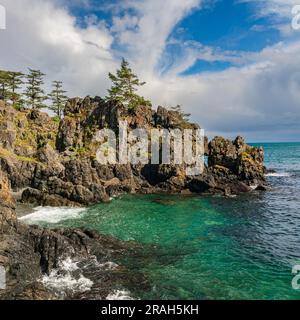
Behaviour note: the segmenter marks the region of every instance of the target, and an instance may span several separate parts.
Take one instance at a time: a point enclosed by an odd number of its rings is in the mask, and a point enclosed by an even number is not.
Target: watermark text
[[[0,266],[0,290],[5,290],[6,288],[6,271],[4,267],[2,266]]]
[[[6,10],[4,6],[0,4],[0,30],[5,30],[6,28]]]
[[[128,131],[128,125],[126,121],[120,121],[119,126],[119,132],[117,135],[112,129],[103,129],[98,131],[94,139],[99,146],[96,156],[97,161],[103,165],[125,164],[140,165],[155,164],[172,165],[183,165],[186,171],[186,175],[193,176],[202,175],[204,168],[204,130],[200,129],[153,129],[149,130],[140,128]]]
[[[300,30],[300,3],[299,5],[295,5],[292,9],[292,13],[293,17],[292,22],[292,29],[294,30],[298,30],[296,31]]]

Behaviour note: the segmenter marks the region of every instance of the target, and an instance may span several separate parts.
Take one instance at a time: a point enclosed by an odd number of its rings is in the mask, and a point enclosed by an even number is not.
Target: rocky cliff
[[[66,106],[64,118],[59,124],[46,114],[35,110],[17,111],[0,100],[0,265],[5,267],[7,274],[7,289],[0,291],[0,299],[51,299],[68,298],[81,299],[85,298],[102,299],[122,285],[127,288],[135,283],[134,287],[147,286],[147,281],[143,276],[129,272],[123,267],[106,265],[108,261],[115,261],[124,254],[142,254],[139,247],[133,243],[126,243],[86,230],[48,230],[34,226],[26,226],[19,223],[15,211],[15,200],[12,196],[12,190],[21,194],[20,200],[29,203],[54,206],[81,206],[109,200],[111,196],[127,193],[151,193],[158,192],[181,193],[219,193],[227,195],[250,191],[252,185],[265,185],[263,160],[264,156],[263,150],[248,146],[240,136],[233,141],[218,137],[206,144],[207,165],[202,176],[186,176],[183,166],[167,165],[100,165],[95,158],[96,145],[92,139],[96,131],[102,128],[111,128],[117,131],[119,121],[126,119],[130,130],[137,128],[188,128],[197,129],[197,125],[186,122],[177,111],[169,111],[161,107],[155,111],[148,107],[141,106],[134,111],[128,112],[123,106],[116,103],[108,103],[99,98],[88,98],[82,99],[77,98],[69,101]],[[86,275],[92,282],[89,289],[73,292],[63,292],[59,296],[41,281],[46,276],[51,277],[52,273],[63,277],[66,270],[62,265],[64,259],[72,259],[81,264],[79,271],[81,281]]]
[[[123,267],[116,265],[111,267],[108,261],[117,261],[123,255],[140,254],[140,249],[136,244],[122,242],[110,237],[101,235],[95,232],[86,230],[49,230],[33,226],[26,226],[18,222],[15,213],[15,202],[11,195],[7,178],[4,173],[0,171],[0,265],[6,269],[6,290],[0,290],[0,299],[28,299],[32,300],[65,299],[104,299],[115,290],[123,286],[127,288],[131,285],[136,285],[148,286],[145,278],[139,274],[134,275]],[[43,278],[52,276],[54,280],[60,282],[59,291],[43,282]],[[68,272],[71,267],[63,268],[65,261],[73,263],[76,268],[76,274],[72,275]],[[83,289],[82,279],[86,279],[91,286]],[[75,291],[70,290],[69,286],[70,282],[78,286]],[[64,278],[68,283],[64,289]],[[75,262],[80,264],[78,271]]]
[[[263,150],[248,146],[240,136],[233,141],[227,140],[218,136],[206,145],[206,153],[208,157],[208,164],[201,176],[194,177],[186,176],[183,167],[178,165],[102,165],[98,163],[95,156],[97,147],[93,139],[98,129],[109,128],[118,131],[119,120],[126,120],[129,126],[129,131],[138,128],[164,128],[168,130],[178,128],[186,128],[195,129],[199,126],[183,120],[179,113],[160,107],[155,111],[149,107],[141,106],[134,110],[129,111],[122,105],[97,98],[87,97],[83,99],[76,98],[69,100],[65,109],[65,116],[59,124],[46,114],[35,110],[15,111],[12,107],[0,102],[0,160],[1,170],[6,173],[14,191],[24,190],[22,196],[22,202],[33,202],[41,205],[68,206],[88,205],[104,201],[109,201],[110,197],[125,193],[157,193],[161,192],[178,193],[205,193],[221,193],[227,195],[250,191],[252,185],[261,185],[265,184],[263,163],[264,157]]]

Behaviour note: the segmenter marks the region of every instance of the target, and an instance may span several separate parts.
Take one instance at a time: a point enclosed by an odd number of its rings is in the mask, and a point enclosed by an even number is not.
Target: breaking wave
[[[79,271],[78,262],[74,262],[71,258],[67,258],[67,259],[60,261],[57,268],[52,270],[49,275],[44,275],[41,280],[41,281],[47,288],[51,290],[57,295],[64,297],[67,295],[73,294],[77,292],[85,292],[90,290],[93,285],[93,281],[83,276]]]
[[[84,208],[70,208],[60,207],[62,208],[54,207],[39,207],[35,208],[33,213],[20,217],[19,220],[24,222],[28,224],[49,223],[53,223],[54,224],[63,221],[71,219],[75,219],[79,217],[86,209]]]
[[[272,173],[266,174],[266,177],[289,177],[290,175],[289,173],[285,172],[281,172],[276,173]]]
[[[112,300],[110,301],[117,300],[135,300],[134,298],[130,296],[131,293],[129,291],[125,290],[115,290],[107,296],[106,300]]]
[[[96,256],[92,256],[85,259],[74,260],[70,257],[60,260],[57,267],[51,271],[49,275],[45,274],[40,281],[43,285],[54,293],[58,297],[63,299],[67,297],[71,297],[78,293],[84,293],[92,290],[93,285],[98,283],[97,272],[116,270],[119,266],[115,263],[110,261],[102,263],[98,262]],[[133,300],[128,291],[124,290],[117,290],[108,295],[109,300]],[[92,280],[86,275],[91,275]]]

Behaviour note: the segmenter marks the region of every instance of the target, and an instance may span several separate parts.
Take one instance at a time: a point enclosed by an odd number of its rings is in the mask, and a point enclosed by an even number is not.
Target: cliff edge
[[[259,186],[261,190],[265,184],[264,149],[251,147],[245,143],[244,138],[238,137],[233,141],[218,136],[209,142],[205,140],[205,152],[208,160],[203,173],[199,176],[187,176],[182,165],[119,165],[101,165],[96,158],[97,145],[93,138],[99,129],[109,128],[117,132],[119,121],[127,120],[129,132],[137,128],[152,129],[196,129],[200,127],[183,119],[180,113],[159,107],[156,111],[147,106],[140,106],[133,110],[128,110],[121,104],[114,102],[107,102],[98,97],[87,97],[83,99],[77,98],[69,100],[65,108],[65,116],[59,123],[48,115],[37,110],[29,110],[17,111],[0,100],[0,168],[7,176],[13,191],[22,191],[22,201],[41,205],[60,206],[84,206],[104,201],[109,201],[110,197],[126,193],[203,193],[232,195],[253,190],[253,186]]]

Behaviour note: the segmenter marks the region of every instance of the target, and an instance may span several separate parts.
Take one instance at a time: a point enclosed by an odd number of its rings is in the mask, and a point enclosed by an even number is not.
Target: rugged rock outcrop
[[[0,126],[1,130],[0,163],[2,171],[6,173],[14,190],[27,189],[23,192],[22,201],[44,205],[66,205],[73,206],[90,204],[109,201],[109,197],[125,193],[144,193],[165,192],[180,193],[185,190],[197,193],[209,192],[211,193],[220,192],[226,195],[249,191],[249,186],[254,184],[264,186],[265,182],[264,175],[265,169],[263,165],[264,153],[262,149],[254,148],[247,145],[241,137],[237,137],[234,141],[227,140],[221,137],[214,138],[209,144],[205,138],[205,153],[208,157],[208,163],[202,175],[195,177],[187,176],[183,165],[100,165],[96,159],[96,152],[99,146],[95,140],[95,134],[100,129],[109,128],[118,133],[119,122],[126,120],[128,125],[128,132],[137,128],[143,128],[149,131],[153,128],[176,129],[195,129],[200,128],[195,124],[189,123],[183,119],[179,112],[171,111],[159,106],[156,112],[149,107],[142,106],[130,111],[121,104],[114,102],[106,102],[98,97],[94,98],[86,97],[85,99],[75,98],[68,101],[65,110],[65,116],[59,124],[46,114],[35,110],[16,111],[10,106],[0,103]]]
[[[197,125],[185,121],[179,113],[160,107],[155,111],[148,107],[142,106],[130,111],[117,102],[105,102],[100,97],[83,99],[77,98],[69,100],[66,106],[64,119],[59,123],[46,114],[36,110],[17,111],[0,100],[0,265],[4,266],[7,272],[7,289],[0,292],[0,298],[19,299],[40,299],[75,298],[105,298],[118,285],[136,283],[147,286],[147,282],[142,275],[133,275],[122,268],[106,272],[105,268],[96,268],[94,264],[99,262],[102,266],[108,261],[117,261],[124,252],[139,253],[139,247],[132,243],[126,243],[85,230],[48,230],[34,226],[24,226],[18,222],[15,212],[15,201],[11,195],[10,188],[14,191],[22,191],[22,202],[51,206],[85,206],[100,202],[110,201],[110,197],[126,193],[157,193],[162,192],[187,194],[192,193],[219,193],[227,195],[249,192],[253,184],[258,185],[258,189],[264,191],[268,190],[265,181],[264,155],[263,150],[246,145],[243,139],[239,137],[232,141],[217,137],[210,142],[205,138],[205,153],[209,159],[202,175],[196,176],[187,176],[183,165],[129,165],[100,165],[95,156],[98,146],[94,139],[95,133],[101,128],[110,128],[117,132],[119,121],[127,120],[129,132],[137,128],[198,129]],[[56,292],[45,286],[41,279],[46,275],[51,276],[52,272],[65,272],[59,269],[63,260],[68,258],[90,267],[83,268],[93,282],[89,291],[80,293],[65,292],[63,297],[58,297]]]
[[[76,299],[91,297],[95,299],[104,299],[112,292],[124,284],[127,288],[129,282],[148,286],[144,276],[138,274],[134,276],[127,272],[125,268],[115,265],[113,269],[109,270],[109,276],[105,264],[109,261],[116,261],[124,254],[136,254],[140,249],[136,244],[119,241],[111,237],[101,235],[96,232],[85,230],[62,229],[58,230],[49,230],[33,226],[25,226],[18,222],[14,211],[15,203],[10,191],[7,177],[0,170],[0,265],[6,269],[6,290],[0,290],[0,299],[59,299],[63,298]],[[42,281],[44,277],[51,277],[51,274],[58,275],[63,279],[65,270],[59,266],[65,261],[74,261],[79,263],[83,268],[78,267],[77,274],[80,273],[80,277],[89,276],[90,285],[88,293],[84,288],[73,291],[61,287],[59,292],[48,286]],[[75,277],[72,281],[77,282]]]

